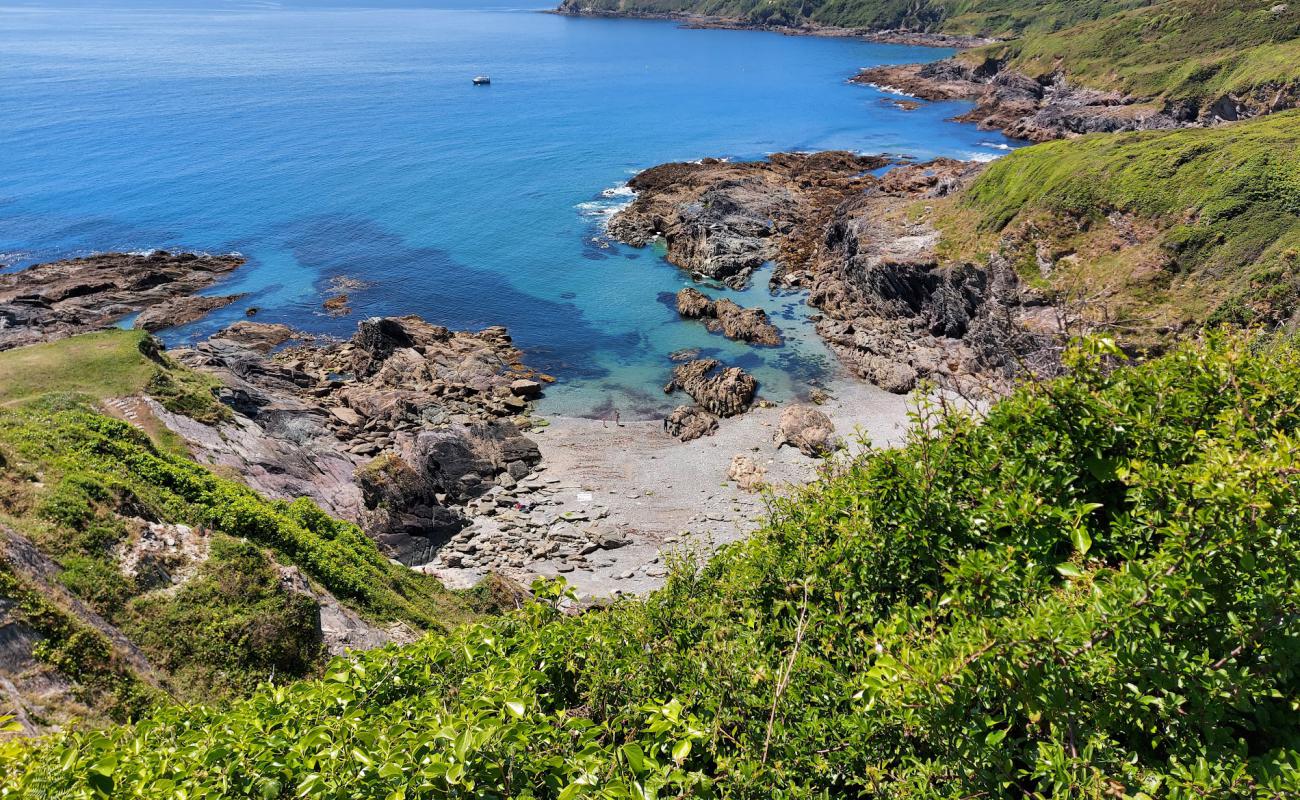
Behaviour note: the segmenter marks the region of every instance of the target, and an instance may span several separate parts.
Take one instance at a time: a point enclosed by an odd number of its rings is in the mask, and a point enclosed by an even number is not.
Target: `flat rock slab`
[[[160,308],[146,319],[148,330],[157,330],[191,321],[234,298],[194,298],[182,304],[176,301],[212,285],[245,262],[237,255],[214,256],[203,254],[154,251],[150,253],[109,253],[36,265],[18,272],[0,275],[0,350],[59,339],[111,326],[132,313]],[[170,313],[165,304],[172,304]]]

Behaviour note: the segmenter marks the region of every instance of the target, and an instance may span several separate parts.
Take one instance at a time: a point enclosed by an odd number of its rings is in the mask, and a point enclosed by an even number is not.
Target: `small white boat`
[[[491,81],[490,77],[485,75],[479,75],[481,76],[475,76],[472,80],[473,85],[490,85]]]

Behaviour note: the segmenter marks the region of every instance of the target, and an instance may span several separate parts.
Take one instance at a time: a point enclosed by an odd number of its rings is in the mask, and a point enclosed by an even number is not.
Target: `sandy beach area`
[[[544,469],[529,480],[523,509],[510,508],[477,518],[461,539],[484,542],[483,552],[502,537],[516,537],[533,526],[571,525],[595,540],[605,539],[616,546],[596,548],[576,559],[535,554],[509,565],[474,564],[456,568],[433,564],[423,568],[451,586],[471,586],[492,567],[526,584],[536,577],[563,575],[582,597],[606,597],[624,593],[643,593],[661,585],[666,574],[665,557],[678,548],[704,553],[744,537],[756,529],[765,509],[763,494],[744,491],[727,477],[733,457],[745,454],[766,469],[766,482],[778,493],[814,479],[822,460],[807,457],[791,446],[777,447],[774,438],[783,407],[756,407],[743,415],[723,420],[716,434],[685,443],[668,436],[659,420],[622,422],[566,417],[548,418],[549,424],[530,433],[542,450]],[[898,443],[906,429],[912,400],[845,377],[830,386],[831,397],[818,408],[831,419],[847,446],[840,459],[862,451],[861,439],[880,447]]]

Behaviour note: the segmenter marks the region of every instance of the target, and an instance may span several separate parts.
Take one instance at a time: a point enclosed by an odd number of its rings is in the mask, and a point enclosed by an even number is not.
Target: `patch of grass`
[[[149,394],[170,410],[204,422],[215,422],[231,419],[231,412],[215,399],[216,379],[184,368],[167,357],[156,340],[144,331],[113,329],[0,352],[0,406],[17,406],[49,394],[64,393],[84,395],[97,401],[142,394]]]
[[[158,372],[158,364],[145,355],[142,348],[150,338],[146,332],[115,329],[76,336],[50,343],[39,344],[0,352],[0,405],[14,406],[53,392],[72,392],[84,394],[98,400],[141,393]]]

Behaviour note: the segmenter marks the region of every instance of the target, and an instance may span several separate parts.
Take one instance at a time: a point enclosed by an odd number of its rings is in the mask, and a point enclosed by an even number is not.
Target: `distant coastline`
[[[760,24],[737,18],[669,12],[624,12],[585,8],[573,8],[563,4],[555,9],[548,9],[541,12],[560,16],[620,19],[637,19],[678,22],[687,29],[714,29],[771,32],[791,36],[813,36],[831,38],[856,38],[877,43],[942,48],[965,49],[991,43],[997,40],[989,38],[897,29],[876,30],[865,28],[848,28],[818,25],[814,23],[797,26]]]

